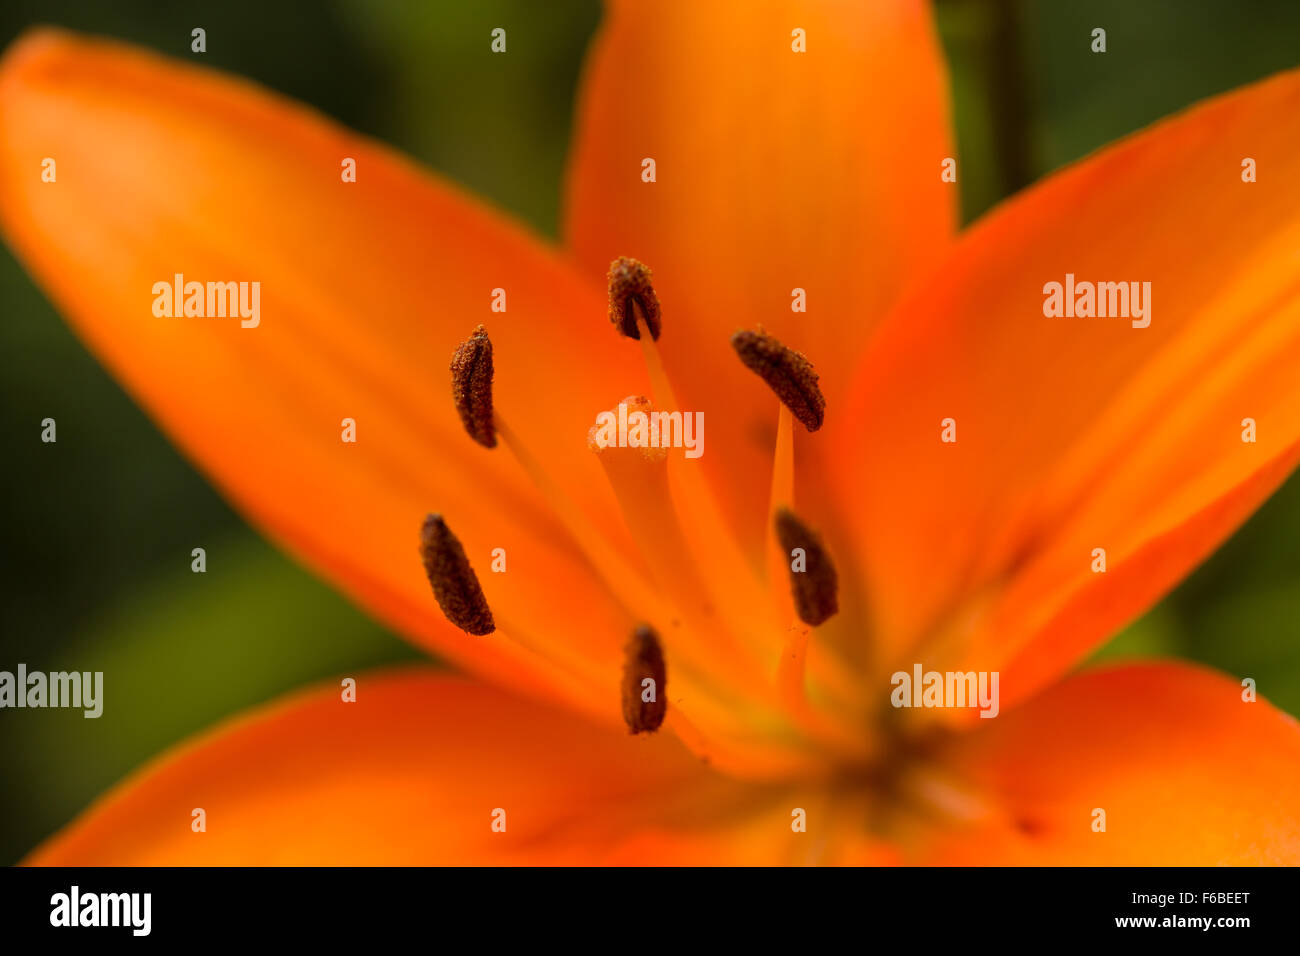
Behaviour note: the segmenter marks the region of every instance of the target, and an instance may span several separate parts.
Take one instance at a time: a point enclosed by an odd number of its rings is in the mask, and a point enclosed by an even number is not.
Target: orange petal
[[[0,218],[7,240],[85,341],[165,431],[243,513],[390,625],[478,669],[534,688],[540,658],[492,638],[468,638],[445,621],[433,601],[416,552],[425,512],[440,511],[463,542],[504,632],[558,642],[568,657],[597,665],[611,676],[605,698],[585,701],[618,719],[616,675],[631,615],[612,603],[505,449],[481,449],[464,434],[450,399],[448,364],[457,345],[482,321],[495,339],[497,406],[562,486],[578,488],[592,521],[619,536],[617,509],[585,444],[586,430],[610,396],[644,385],[637,359],[607,331],[601,274],[584,281],[523,232],[392,153],[249,83],[109,42],[42,30],[16,43],[0,66]],[[158,318],[152,313],[153,285],[181,273],[189,280],[261,282],[260,324],[244,329],[239,318]],[[489,573],[494,548],[505,549],[508,574]],[[57,181],[41,182],[43,156],[57,161]],[[356,444],[342,442],[343,419],[355,420]],[[341,179],[344,158],[356,160],[356,183]],[[497,288],[505,290],[506,313],[489,311]]]
[[[630,0],[610,3],[586,70],[568,186],[567,239],[587,272],[607,266],[617,255],[633,256],[651,266],[663,313],[661,349],[688,407],[706,412],[711,450],[701,461],[726,488],[732,511],[757,524],[765,510],[776,416],[773,395],[732,355],[727,339],[736,329],[760,325],[813,360],[828,400],[828,423],[844,413],[839,403],[867,334],[904,284],[941,252],[955,228],[956,186],[940,182],[940,160],[951,155],[945,72],[928,5],[921,2],[828,3],[793,0],[669,3]],[[792,289],[806,290],[808,312],[792,312]],[[655,160],[655,183],[642,182],[643,159]],[[794,29],[805,31],[806,53],[792,52]]]
[[[1241,684],[1203,669],[1178,664],[1154,663],[1091,671],[1073,677],[1012,711],[986,722],[963,745],[960,763],[986,787],[1001,809],[987,824],[935,836],[922,857],[926,863],[995,865],[1227,865],[1300,863],[1300,724],[1263,701],[1243,702]],[[1098,808],[1104,811],[1104,833],[1092,829]]]
[[[750,791],[715,775],[666,734],[632,737],[470,682],[411,669],[358,677],[355,703],[344,703],[336,686],[303,692],[243,717],[163,757],[115,789],[25,861],[37,865],[374,865],[621,862],[669,863],[697,854],[696,841],[716,854],[711,862],[776,860],[792,846],[788,810],[774,809],[762,791]],[[205,810],[206,832],[192,831],[193,809]],[[495,811],[504,810],[505,832],[492,830]]]
[[[932,280],[891,315],[863,366],[848,414],[861,444],[855,467],[842,473],[844,493],[856,497],[852,527],[866,551],[866,585],[877,612],[877,639],[896,659],[1001,671],[1008,702],[1026,697],[1160,597],[1218,544],[1281,482],[1300,456],[1300,287],[1294,269],[1300,226],[1300,131],[1276,118],[1300,108],[1300,72],[1292,72],[1206,103],[1071,167],[1005,205],[964,237]],[[1151,282],[1150,327],[1133,327],[1134,317],[1045,317],[1045,283],[1064,283],[1068,272],[1080,282]],[[1258,162],[1259,182],[1242,182],[1244,156]],[[957,443],[941,442],[941,422],[955,420]],[[1258,442],[1242,442],[1245,418],[1256,421]],[[1094,574],[1094,549],[1106,549],[1106,571]]]

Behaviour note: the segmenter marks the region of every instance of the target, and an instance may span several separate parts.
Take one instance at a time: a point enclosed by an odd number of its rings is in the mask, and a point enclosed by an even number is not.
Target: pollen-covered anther
[[[760,376],[795,417],[811,432],[818,430],[824,422],[825,402],[812,363],[802,354],[789,348],[761,329],[757,331],[742,330],[731,337],[731,343],[744,365]]]
[[[639,261],[628,257],[620,257],[611,264],[608,277],[609,318],[622,335],[639,340],[641,336],[638,326],[638,317],[643,320],[654,341],[659,338],[661,327],[659,302],[651,281],[652,271]]]
[[[838,611],[838,578],[832,562],[819,536],[810,529],[789,509],[781,508],[775,514],[775,528],[778,540],[789,563],[792,594],[797,614],[804,623],[814,626],[822,624]]]
[[[667,707],[665,662],[662,649],[656,632],[648,626],[642,625],[635,629],[625,651],[625,662],[622,683],[622,706],[625,721],[631,734],[656,731],[664,721]]]
[[[492,394],[493,366],[492,346],[485,327],[480,324],[467,340],[459,346],[453,356],[450,367],[452,378],[452,394],[458,413],[467,432],[473,440],[487,448],[494,448],[497,443],[496,429],[494,424]]]
[[[471,566],[460,541],[447,526],[441,515],[432,513],[426,517],[421,531],[420,552],[427,575],[440,608],[451,623],[471,634],[480,636],[492,633],[495,629],[495,623],[477,577]]]

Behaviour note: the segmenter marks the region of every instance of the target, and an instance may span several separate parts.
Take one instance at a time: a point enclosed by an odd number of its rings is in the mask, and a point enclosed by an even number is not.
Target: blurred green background
[[[216,496],[86,352],[5,250],[0,252],[0,343],[3,446],[11,450],[1,474],[5,545],[0,554],[0,669],[101,670],[109,673],[104,717],[88,721],[74,710],[0,710],[0,862],[12,863],[123,775],[167,746],[239,710],[303,684],[420,656],[269,546]],[[582,54],[601,17],[597,0],[434,2],[394,0],[163,2],[159,0],[7,0],[0,9],[0,42],[6,44],[33,23],[50,23],[124,38],[186,58],[193,26],[207,29],[207,64],[252,77],[413,155],[554,236],[562,171]],[[940,30],[951,68],[962,175],[963,216],[968,222],[1008,194],[1061,165],[1192,102],[1300,63],[1300,5],[1292,0],[1111,0],[1104,2],[938,0]],[[1261,693],[1294,715],[1300,709],[1300,480],[1292,479],[1256,517],[1169,598],[1097,655],[1159,654],[1191,658],[1257,680]],[[509,55],[491,57],[487,37],[496,25],[508,28]],[[39,443],[39,422],[49,415],[58,420],[58,444]],[[1108,53],[1090,53],[1090,32],[1097,25],[1108,30]],[[190,574],[190,549],[207,548],[208,574]]]

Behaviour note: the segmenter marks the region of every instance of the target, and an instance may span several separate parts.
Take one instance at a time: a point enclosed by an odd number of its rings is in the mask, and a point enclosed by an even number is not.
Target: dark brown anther
[[[643,625],[636,628],[626,648],[625,664],[622,681],[622,707],[625,721],[631,734],[656,731],[663,722],[667,708],[666,687],[666,673],[663,652],[656,633],[652,628]]]
[[[494,620],[478,581],[459,540],[449,529],[440,515],[431,513],[425,520],[421,532],[420,552],[426,572],[438,604],[449,621],[469,633],[480,636],[492,633],[495,629]]]
[[[624,336],[639,340],[638,316],[644,321],[654,341],[659,339],[661,328],[659,303],[651,281],[652,271],[638,260],[622,256],[612,262],[608,275],[609,303],[609,318]]]
[[[762,378],[797,419],[812,433],[823,425],[825,404],[812,363],[802,354],[786,347],[778,340],[761,330],[755,331],[739,331],[732,336],[731,343],[743,363]]]
[[[783,508],[777,511],[775,518],[775,530],[786,559],[790,561],[790,574],[792,594],[799,618],[805,623],[814,626],[822,624],[838,611],[838,584],[836,571],[819,536],[812,532],[792,511]]]
[[[494,448],[497,443],[493,414],[492,391],[493,367],[492,346],[484,326],[479,325],[468,339],[458,347],[451,360],[452,392],[456,407],[465,429],[473,440],[488,448]]]

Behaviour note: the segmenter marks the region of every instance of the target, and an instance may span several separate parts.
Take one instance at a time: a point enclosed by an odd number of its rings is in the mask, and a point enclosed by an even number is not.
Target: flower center
[[[457,351],[451,364],[453,397],[465,428],[482,446],[494,448],[498,437],[523,468],[632,621],[622,688],[624,718],[633,733],[653,730],[666,720],[686,745],[721,768],[748,777],[773,778],[811,769],[828,775],[871,764],[881,742],[867,730],[870,716],[852,666],[827,642],[816,641],[814,630],[832,620],[839,610],[839,580],[831,555],[818,534],[795,512],[794,420],[815,433],[824,420],[825,404],[811,361],[761,330],[737,332],[730,341],[739,359],[769,386],[778,400],[766,553],[760,560],[740,547],[697,463],[658,447],[628,447],[590,438],[645,569],[638,571],[539,464],[492,403],[492,344],[481,325]],[[618,404],[617,416],[686,420],[657,345],[663,318],[649,269],[634,259],[619,258],[608,271],[609,318],[620,334],[639,342],[653,397],[633,396]],[[447,618],[470,631],[462,607],[478,584],[467,564],[425,559],[431,583]],[[672,701],[663,695],[667,670],[673,673]],[[484,601],[478,617],[492,618]],[[639,696],[653,686],[653,700]]]

